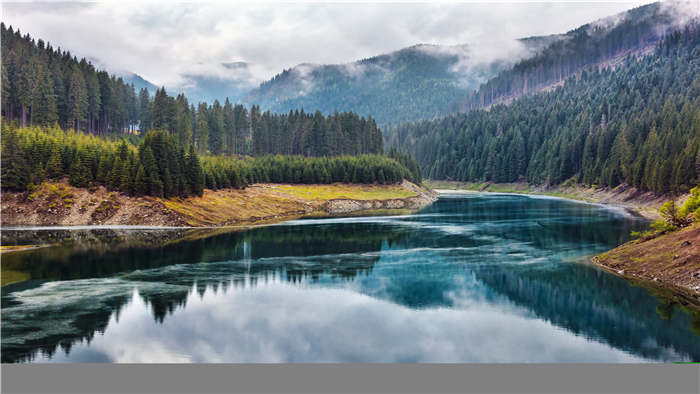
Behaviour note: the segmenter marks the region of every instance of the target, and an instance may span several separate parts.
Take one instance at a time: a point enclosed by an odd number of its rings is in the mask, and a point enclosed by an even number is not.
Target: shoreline
[[[142,231],[153,234],[159,231],[182,231],[176,239],[213,233],[241,230],[257,227],[275,225],[308,217],[348,217],[403,214],[417,210],[432,203],[442,195],[461,194],[517,195],[532,198],[548,198],[598,206],[604,209],[611,209],[622,211],[628,215],[650,219],[626,206],[613,203],[594,202],[581,199],[546,194],[513,192],[440,189],[425,189],[427,194],[401,199],[373,200],[332,199],[314,205],[315,209],[288,215],[280,214],[270,218],[256,218],[256,220],[218,225],[160,226],[136,224],[66,225],[28,225],[0,226],[0,230],[19,232],[84,231],[100,230],[125,231]],[[691,281],[689,286],[672,280],[661,270],[657,271],[649,270],[641,272],[629,268],[633,261],[625,258],[628,248],[644,246],[645,241],[634,240],[621,245],[603,254],[586,258],[587,262],[615,275],[651,288],[669,291],[679,302],[700,307],[700,265],[698,265],[698,283]],[[19,248],[4,250],[2,254],[27,251],[55,245],[54,241],[44,244],[18,244]],[[613,264],[601,260],[601,256],[621,253]],[[414,209],[405,208],[407,199],[417,199]],[[403,201],[402,206],[374,209],[375,205],[392,206],[399,200]],[[700,248],[700,230],[697,243]],[[661,236],[649,241],[665,237]]]
[[[700,308],[700,225],[694,225],[686,228],[649,239],[639,239],[630,241],[606,252],[590,258],[590,262],[601,269],[647,287],[663,288],[680,297],[680,303],[691,302],[695,307]]]
[[[587,258],[587,263],[614,275],[626,279],[632,283],[662,294],[678,303],[700,309],[700,224],[689,228],[667,234],[648,240],[633,240],[618,246],[604,253]],[[623,210],[630,215],[648,220],[658,219],[659,215],[649,211],[651,205],[636,205],[614,201],[594,201],[574,195],[564,195],[560,192],[555,195],[534,191],[500,191],[436,188],[435,191],[442,195],[451,194],[470,194],[517,195],[535,198],[552,198],[599,206],[606,209]],[[689,246],[698,244],[698,250],[681,251],[683,245]]]
[[[645,210],[639,210],[624,204],[609,202],[601,202],[591,201],[573,196],[567,196],[547,194],[536,192],[516,192],[494,191],[484,191],[460,189],[432,189],[440,195],[447,194],[479,194],[502,195],[512,195],[523,196],[533,198],[543,198],[563,200],[584,204],[597,206],[603,208],[615,210],[621,210],[632,216],[645,219],[650,221],[658,218],[658,214],[653,214],[649,213]]]
[[[336,215],[357,214],[364,211],[419,210],[431,204],[437,199],[437,193],[423,186],[419,186],[406,181],[391,185],[359,184],[326,184],[312,185],[290,184],[256,184],[243,189],[232,189],[206,190],[202,196],[166,199],[147,196],[130,196],[108,190],[102,186],[89,189],[74,188],[65,182],[44,183],[30,193],[2,193],[2,230],[55,230],[76,229],[149,230],[238,227],[281,222],[311,215]]]
[[[658,210],[666,201],[673,200],[681,204],[687,198],[688,194],[677,196],[660,195],[650,192],[644,192],[632,187],[621,185],[614,188],[603,188],[589,187],[573,184],[554,186],[533,186],[524,182],[506,183],[474,183],[451,181],[442,181],[426,180],[424,184],[433,189],[445,193],[491,193],[512,194],[559,198],[575,201],[601,205],[623,209],[630,214],[650,220],[655,220],[660,218]]]

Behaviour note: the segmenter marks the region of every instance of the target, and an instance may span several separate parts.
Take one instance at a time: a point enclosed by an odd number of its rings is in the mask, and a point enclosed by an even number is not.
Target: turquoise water
[[[446,195],[420,213],[403,216],[309,219],[154,246],[122,242],[105,248],[76,243],[64,247],[3,256],[3,264],[22,268],[32,279],[2,288],[2,362],[174,362],[178,363],[227,362],[643,362],[700,361],[700,318],[698,314],[587,264],[587,258],[629,240],[629,232],[647,224],[621,211],[567,200],[510,195]],[[157,239],[160,230],[140,230]],[[99,230],[98,238],[110,238],[109,230]]]

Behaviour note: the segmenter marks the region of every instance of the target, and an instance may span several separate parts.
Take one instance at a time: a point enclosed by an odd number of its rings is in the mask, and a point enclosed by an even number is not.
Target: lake
[[[187,233],[182,230],[126,229],[3,231],[3,238],[71,238],[60,246],[3,255],[3,273],[23,279],[2,289],[2,362],[244,363],[249,362],[653,362],[700,361],[700,313],[670,301],[659,291],[645,289],[588,264],[588,258],[629,240],[631,231],[644,228],[648,223],[619,209],[552,198],[491,194],[445,194],[431,206],[414,215],[304,219],[243,230]]]

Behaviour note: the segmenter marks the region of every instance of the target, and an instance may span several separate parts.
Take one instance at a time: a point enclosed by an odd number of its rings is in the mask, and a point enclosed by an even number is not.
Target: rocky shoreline
[[[329,200],[322,205],[323,211],[334,215],[352,213],[363,211],[382,209],[411,209],[409,210],[421,209],[431,204],[436,201],[438,197],[438,193],[432,190],[420,188],[409,182],[403,181],[402,186],[417,193],[414,197],[391,199],[365,200],[347,199],[335,199]]]
[[[648,286],[663,287],[675,294],[684,302],[689,302],[700,308],[700,224],[691,227],[650,239],[640,239],[629,242],[607,252],[592,258],[594,264],[614,274],[640,283]]]

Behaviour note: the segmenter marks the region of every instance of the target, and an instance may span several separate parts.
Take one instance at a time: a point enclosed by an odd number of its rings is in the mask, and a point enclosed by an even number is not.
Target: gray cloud
[[[116,2],[102,3],[2,3],[3,21],[79,56],[98,58],[112,70],[127,70],[135,72],[157,84],[176,87],[187,83],[186,76],[194,74],[227,78],[232,73],[221,64],[233,61],[246,61],[254,83],[269,78],[283,69],[302,63],[345,63],[421,43],[446,45],[469,44],[477,57],[479,51],[496,50],[516,38],[564,32],[580,25],[648,2],[643,0],[611,3],[468,3],[446,4],[412,3],[239,3],[233,4],[213,2],[197,3],[174,3],[120,4]]]

